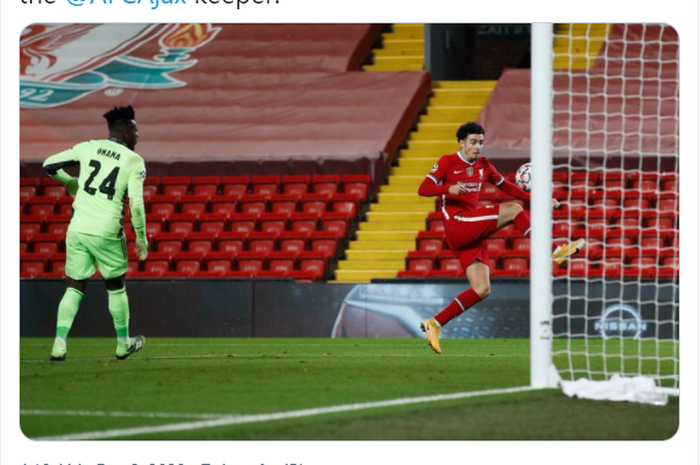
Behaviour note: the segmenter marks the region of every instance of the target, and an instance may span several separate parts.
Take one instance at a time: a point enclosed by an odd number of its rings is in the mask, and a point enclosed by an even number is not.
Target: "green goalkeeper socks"
[[[74,288],[68,287],[65,292],[63,297],[59,303],[58,310],[56,332],[56,339],[61,347],[54,347],[60,351],[65,352],[66,341],[68,334],[79,308],[82,299],[84,295],[82,292]]]
[[[129,345],[129,333],[128,329],[129,323],[129,307],[128,296],[124,287],[123,289],[112,291],[108,290],[108,307],[113,319],[117,337],[117,351],[125,351]]]

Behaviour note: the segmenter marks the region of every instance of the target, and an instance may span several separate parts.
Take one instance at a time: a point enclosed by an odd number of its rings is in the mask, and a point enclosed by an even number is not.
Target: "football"
[[[515,181],[518,187],[522,189],[527,192],[530,192],[531,184],[531,163],[525,163],[518,169],[515,175]]]

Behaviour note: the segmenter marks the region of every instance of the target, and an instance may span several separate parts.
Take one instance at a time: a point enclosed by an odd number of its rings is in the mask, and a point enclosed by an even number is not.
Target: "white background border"
[[[0,464],[108,464],[223,464],[264,465],[305,464],[417,464],[486,463],[589,464],[594,461],[608,463],[658,464],[668,462],[676,464],[699,464],[698,441],[698,229],[698,127],[698,0],[634,1],[593,0],[584,2],[544,1],[440,1],[356,0],[341,2],[330,0],[280,0],[276,3],[256,5],[250,1],[238,11],[235,5],[196,5],[194,0],[181,0],[175,5],[162,5],[151,11],[147,0],[130,5],[121,0],[93,0],[95,4],[72,7],[67,0],[56,0],[53,5],[37,0],[1,0],[0,5],[0,83],[1,87],[0,140],[1,261],[0,270]],[[48,443],[26,440],[19,427],[19,332],[18,223],[19,167],[18,42],[22,28],[33,22],[107,22],[352,23],[432,23],[617,22],[665,22],[673,25],[680,34],[681,52],[681,286],[681,422],[678,434],[668,441],[620,442],[515,442],[403,441],[381,442],[341,441],[310,442],[298,441],[275,442],[237,441],[116,441]]]

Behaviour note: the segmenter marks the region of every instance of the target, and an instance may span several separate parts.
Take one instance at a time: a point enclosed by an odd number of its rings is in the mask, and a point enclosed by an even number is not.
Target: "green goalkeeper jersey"
[[[73,214],[69,227],[69,231],[105,237],[117,237],[121,235],[125,201],[128,194],[133,226],[138,238],[145,239],[145,212],[143,198],[143,187],[146,174],[144,160],[136,153],[120,143],[112,140],[91,140],[76,145],[72,148],[49,157],[43,165],[49,175],[66,183],[72,179],[62,168],[79,164],[80,171],[73,203]]]

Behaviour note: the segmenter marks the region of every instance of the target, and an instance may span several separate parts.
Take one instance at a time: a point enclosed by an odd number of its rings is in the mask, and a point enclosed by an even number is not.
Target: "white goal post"
[[[531,157],[535,180],[532,187],[531,282],[531,387],[556,387],[560,380],[573,381],[577,379],[608,380],[615,375],[626,377],[643,376],[653,379],[659,392],[679,394],[679,240],[679,117],[678,36],[671,26],[663,24],[582,24],[572,25],[532,24]],[[553,244],[580,237],[586,240],[586,249],[563,267],[554,267],[550,258]],[[565,207],[553,213],[549,202],[555,196]]]

